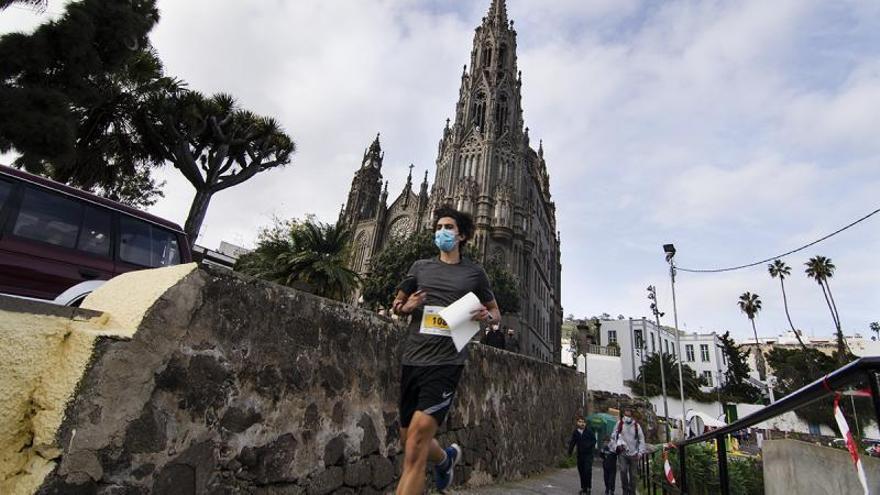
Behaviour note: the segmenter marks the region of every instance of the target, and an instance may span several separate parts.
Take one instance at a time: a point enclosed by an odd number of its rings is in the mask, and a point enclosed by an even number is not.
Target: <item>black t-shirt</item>
[[[425,306],[446,307],[468,293],[473,292],[483,304],[493,301],[494,297],[485,271],[478,265],[464,256],[458,264],[446,264],[437,257],[416,261],[410,268],[406,276],[415,278],[417,290],[424,290],[426,294]],[[407,340],[404,347],[402,365],[421,366],[464,364],[467,355],[465,351],[457,352],[451,337],[424,334],[420,333],[423,311],[421,307],[412,313]]]

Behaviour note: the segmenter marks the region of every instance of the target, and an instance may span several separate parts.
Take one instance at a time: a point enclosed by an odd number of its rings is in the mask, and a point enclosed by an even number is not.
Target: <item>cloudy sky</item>
[[[675,242],[681,267],[708,268],[745,264],[803,245],[880,207],[880,3],[867,1],[768,1],[508,0],[508,10],[518,32],[519,67],[523,72],[524,115],[533,140],[543,139],[562,239],[564,313],[582,317],[601,313],[647,316],[646,286],[656,284],[666,323],[671,324],[671,295],[661,244]],[[419,176],[433,166],[444,120],[453,114],[463,64],[468,61],[474,29],[488,8],[489,0],[317,0],[279,1],[159,0],[162,20],[151,36],[168,71],[204,93],[229,92],[252,111],[278,118],[300,147],[289,167],[265,173],[214,198],[198,243],[215,248],[222,239],[247,246],[272,216],[297,217],[312,213],[324,221],[334,221],[365,148],[379,131],[386,156],[384,171],[393,195],[401,191],[410,162]],[[835,238],[786,259],[795,272],[788,284],[793,321],[810,335],[830,335],[834,328],[818,286],[801,274],[804,262],[816,253],[831,257],[838,269],[831,283],[846,331],[867,334],[868,322],[880,320],[880,218],[879,214]],[[786,326],[778,283],[762,267],[722,274],[679,273],[677,288],[680,323],[689,331],[731,330],[736,337],[747,338],[752,330],[735,303],[743,291],[758,292],[765,303],[757,323],[761,334],[779,334]],[[151,211],[182,224],[193,194],[189,184],[172,169],[165,169],[166,195]],[[0,33],[31,28],[63,10],[62,2],[53,2],[42,16],[17,6],[0,14]]]

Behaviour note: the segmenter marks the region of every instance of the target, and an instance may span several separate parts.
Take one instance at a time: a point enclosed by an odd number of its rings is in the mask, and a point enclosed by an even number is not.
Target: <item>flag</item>
[[[845,439],[847,448],[857,471],[858,476],[862,486],[863,486],[865,495],[870,495],[866,477],[863,466],[858,454],[858,450],[845,418],[839,406],[840,394],[835,395],[833,410],[835,419],[842,437]]]
[[[672,485],[676,485],[676,482],[672,468],[670,463],[668,459],[668,454],[665,448],[663,450],[664,470],[667,481]]]

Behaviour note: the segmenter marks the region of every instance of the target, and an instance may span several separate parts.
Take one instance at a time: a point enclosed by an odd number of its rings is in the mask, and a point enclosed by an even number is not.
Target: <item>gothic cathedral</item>
[[[477,233],[472,241],[484,256],[500,258],[521,281],[521,309],[518,315],[504,315],[504,324],[514,328],[520,340],[520,352],[545,360],[559,362],[561,350],[560,240],[556,227],[555,205],[549,192],[549,178],[541,142],[536,152],[530,145],[529,128],[524,126],[521,102],[522,73],[517,70],[516,32],[508,19],[505,0],[492,0],[489,12],[475,32],[469,67],[465,65],[453,125],[448,118],[439,143],[433,182],[428,193],[427,171],[417,194],[412,191],[412,164],[404,191],[387,207],[387,181],[383,188],[381,170],[384,155],[377,136],[365,153],[340,216],[340,221],[349,226],[354,235],[352,268],[362,274],[369,272],[370,257],[382,249],[387,240],[432,227],[432,212],[442,204],[473,214]]]

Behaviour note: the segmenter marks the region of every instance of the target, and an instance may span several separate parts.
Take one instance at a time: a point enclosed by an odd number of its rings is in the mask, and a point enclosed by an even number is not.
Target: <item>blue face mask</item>
[[[442,229],[435,232],[435,237],[434,241],[436,246],[442,251],[449,252],[453,250],[456,244],[455,234],[451,231],[446,229]]]

